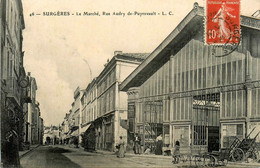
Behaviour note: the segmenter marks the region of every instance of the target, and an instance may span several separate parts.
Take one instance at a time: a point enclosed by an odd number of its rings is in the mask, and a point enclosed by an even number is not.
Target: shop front
[[[103,141],[103,132],[102,128],[103,122],[102,118],[97,118],[99,119],[96,119],[93,123],[95,130],[96,139],[95,141],[96,143],[95,148],[99,150],[103,149],[103,145],[102,147]]]
[[[104,125],[103,123],[104,137],[104,148],[105,150],[109,150],[111,151],[113,150],[114,138],[114,114],[110,114],[110,115],[103,117],[103,121]]]
[[[91,123],[88,125],[87,126],[86,131],[81,135],[82,137],[82,145],[86,151],[95,151],[96,149],[96,137],[94,125]]]
[[[94,130],[93,128],[95,135],[95,148],[98,149],[103,150],[107,150],[112,151],[114,148],[114,114],[112,113],[105,116],[99,118],[94,121]]]

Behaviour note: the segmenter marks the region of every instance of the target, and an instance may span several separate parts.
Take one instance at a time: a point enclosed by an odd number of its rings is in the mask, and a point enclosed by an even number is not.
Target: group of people
[[[125,143],[121,135],[119,141],[119,142],[116,146],[116,147],[118,151],[117,156],[118,158],[122,158],[125,157]],[[137,134],[135,134],[134,141],[134,147],[133,149],[135,154],[141,154],[141,137]]]
[[[125,157],[125,142],[123,140],[122,136],[120,136],[119,142],[116,147],[118,151],[117,157],[121,158]],[[134,144],[133,149],[135,154],[141,154],[141,137],[136,133],[134,136],[134,141],[133,139]],[[162,155],[163,151],[162,152],[163,142],[162,134],[160,134],[156,139],[156,145],[155,154],[158,155]]]
[[[118,150],[118,152],[117,157],[121,158],[125,157],[125,143],[121,135],[119,141],[119,142],[116,147]],[[156,139],[156,143],[155,154],[158,155],[162,155],[163,153],[163,149],[162,151],[163,145],[163,138],[161,133]],[[137,134],[135,134],[134,139],[134,145],[133,149],[135,154],[141,154],[141,137]],[[178,155],[179,154],[179,150],[180,144],[178,140],[175,145],[175,148],[174,155]]]

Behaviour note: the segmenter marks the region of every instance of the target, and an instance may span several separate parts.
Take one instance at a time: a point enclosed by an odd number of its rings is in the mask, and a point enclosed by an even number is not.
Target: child
[[[179,141],[176,141],[174,150],[173,157],[174,160],[173,161],[172,160],[173,164],[178,164],[179,163],[180,153],[180,145]]]

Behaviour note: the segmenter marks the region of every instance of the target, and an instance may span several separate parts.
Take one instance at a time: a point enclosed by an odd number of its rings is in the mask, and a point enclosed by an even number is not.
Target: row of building
[[[85,88],[77,88],[74,93],[74,99],[71,110],[66,115],[62,124],[62,138],[67,142],[78,142],[88,149],[114,150],[120,135],[127,143],[128,149],[132,149],[134,133],[138,133],[141,137],[143,148],[153,146],[158,135],[162,133],[164,145],[172,148],[178,140],[183,148],[193,146],[206,151],[211,151],[230,146],[236,137],[241,139],[249,136],[254,137],[260,129],[260,49],[260,19],[252,16],[240,16],[242,38],[240,39],[240,43],[233,51],[227,48],[205,45],[204,40],[204,9],[195,3],[193,8],[179,24],[151,54],[128,54],[120,52],[115,52],[114,56],[105,66],[102,72]],[[255,139],[260,142],[259,136]],[[221,56],[228,53],[226,56]]]
[[[1,124],[1,163],[5,168],[11,165],[18,166],[19,164],[19,156],[18,151],[27,148],[32,144],[42,144],[43,128],[43,119],[41,118],[40,105],[37,101],[36,94],[37,86],[35,78],[32,77],[30,73],[26,73],[23,60],[24,59],[23,42],[23,37],[22,32],[25,27],[23,13],[23,9],[21,0],[0,0],[0,45],[1,43],[0,51],[1,55],[0,66],[0,82],[1,94],[0,98]]]
[[[61,126],[63,139],[65,143],[78,143],[90,149],[101,149],[114,150],[114,146],[119,140],[119,135],[120,135],[127,139],[127,93],[119,91],[119,84],[150,54],[142,53],[124,53],[120,51],[115,51],[113,58],[105,64],[103,71],[95,78],[91,82],[87,87],[82,89],[78,87],[74,93],[74,101],[72,104],[71,110],[67,113]]]
[[[59,144],[63,143],[61,141],[61,131],[59,126],[56,126],[52,125],[50,126],[44,126],[44,133],[43,140],[43,144],[48,145],[52,145]]]

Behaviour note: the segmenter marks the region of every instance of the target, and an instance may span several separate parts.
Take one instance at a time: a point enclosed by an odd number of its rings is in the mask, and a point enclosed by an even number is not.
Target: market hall
[[[260,129],[260,104],[258,101],[260,97],[260,24],[258,19],[251,17],[241,15],[241,31],[242,37],[239,44],[233,51],[227,47],[228,55],[224,56],[224,47],[220,47],[204,44],[204,9],[194,3],[194,7],[172,32],[162,42],[120,85],[120,90],[128,92],[128,117],[129,125],[128,136],[133,137],[134,133],[138,133],[142,138],[142,144],[144,148],[152,147],[158,135],[162,133],[164,145],[171,148],[178,140],[181,147],[188,147],[193,146],[205,151],[218,151],[220,148],[229,147],[236,137],[243,139],[255,128],[249,137],[254,137]],[[259,138],[255,141],[260,142]]]

